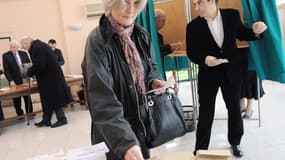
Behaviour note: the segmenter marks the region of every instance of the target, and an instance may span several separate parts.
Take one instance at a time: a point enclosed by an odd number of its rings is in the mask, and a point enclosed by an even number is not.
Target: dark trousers
[[[25,104],[25,109],[26,113],[30,113],[33,112],[33,105],[31,99],[31,97],[29,96],[23,96]],[[21,108],[21,97],[17,97],[19,98],[14,98],[13,100],[15,109],[18,116],[21,115],[25,114],[24,113],[22,109]]]
[[[63,108],[64,107],[60,107],[53,109],[51,109],[47,107],[43,107],[43,121],[46,122],[50,122],[51,120],[53,111],[55,112],[57,120],[60,121],[67,121]]]
[[[198,90],[200,107],[199,108],[199,116],[196,135],[196,142],[195,151],[201,149],[208,149],[211,133],[211,129],[214,117],[216,96],[219,88],[221,88],[222,95],[228,111],[228,140],[231,145],[239,145],[243,134],[243,123],[242,118],[240,112],[240,105],[239,101],[240,95],[240,84],[231,84],[222,65],[213,70],[207,71],[203,70],[201,73],[199,70],[198,81]]]
[[[4,120],[4,114],[3,113],[1,101],[0,102],[0,121],[3,120]]]

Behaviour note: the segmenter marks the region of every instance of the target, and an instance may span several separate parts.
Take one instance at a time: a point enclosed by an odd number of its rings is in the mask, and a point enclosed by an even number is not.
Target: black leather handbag
[[[172,89],[168,88],[165,92],[158,95],[151,93],[146,96],[146,102],[142,105],[139,108],[140,115],[144,123],[144,127],[146,132],[145,140],[145,144],[147,148],[152,148],[160,145],[173,139],[184,135],[187,131],[187,127],[183,117],[182,107],[181,103]]]

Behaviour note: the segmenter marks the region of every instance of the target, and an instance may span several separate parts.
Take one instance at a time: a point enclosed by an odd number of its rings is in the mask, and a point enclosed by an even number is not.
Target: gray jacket
[[[94,29],[90,34],[86,42],[85,55],[82,64],[82,68],[84,77],[84,81],[86,86],[87,98],[88,103],[92,120],[92,144],[95,144],[104,141],[113,153],[114,152],[118,157],[122,158],[127,150],[134,145],[141,145],[141,141],[136,136],[143,136],[143,131],[142,122],[138,114],[138,108],[139,104],[138,100],[138,96],[131,73],[124,57],[124,55],[119,38],[111,26],[107,18],[103,15],[100,20],[99,26]],[[156,64],[154,61],[153,51],[149,35],[142,27],[135,25],[132,37],[141,56],[145,71],[145,82],[147,89],[150,89],[151,82],[155,79],[161,79],[159,74],[156,70]]]

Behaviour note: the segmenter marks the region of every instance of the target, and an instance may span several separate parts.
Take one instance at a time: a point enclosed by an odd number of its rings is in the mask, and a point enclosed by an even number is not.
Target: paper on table
[[[0,91],[6,91],[10,89],[11,88],[6,87],[8,88],[0,88]]]
[[[82,78],[83,76],[79,74],[67,74],[69,75],[65,75],[65,77],[70,78],[68,77],[73,78]]]
[[[84,147],[76,149],[69,150],[67,154],[67,156],[68,160],[106,160],[105,153],[109,151],[105,143],[103,142],[92,146]]]

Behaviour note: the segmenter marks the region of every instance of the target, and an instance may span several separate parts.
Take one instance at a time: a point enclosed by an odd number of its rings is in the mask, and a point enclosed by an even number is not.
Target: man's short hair
[[[218,0],[215,0],[215,3],[218,4]],[[207,0],[210,1],[212,0]]]
[[[47,42],[50,44],[56,44],[56,40],[52,39],[51,39]]]

